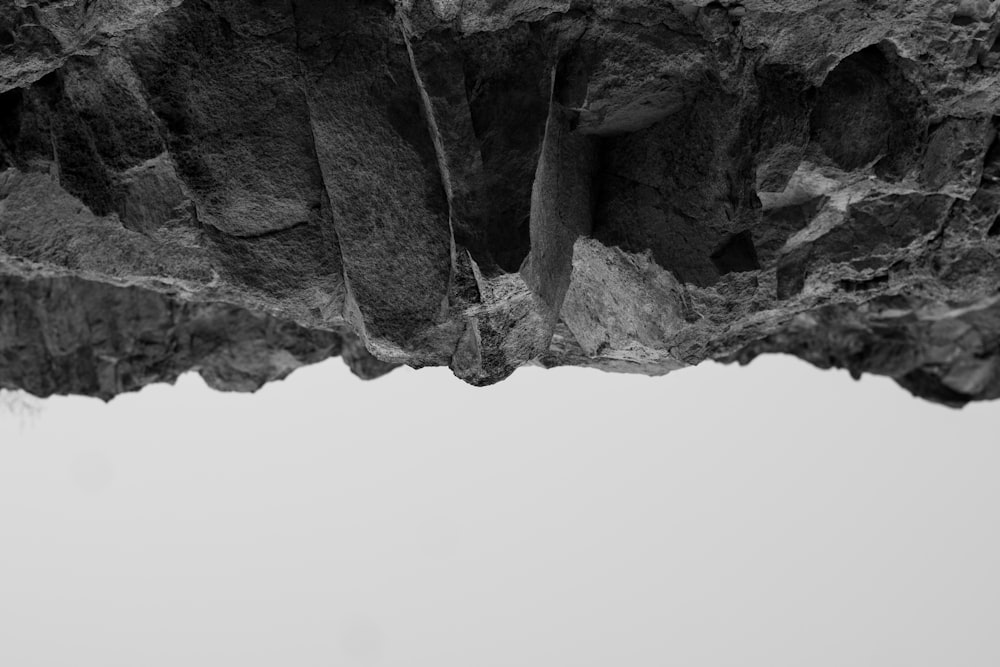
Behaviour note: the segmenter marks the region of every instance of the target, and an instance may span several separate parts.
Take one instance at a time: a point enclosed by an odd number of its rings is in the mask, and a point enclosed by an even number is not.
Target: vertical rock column
[[[294,7],[298,49],[316,149],[342,257],[347,291],[346,317],[375,353],[384,360],[416,364],[446,364],[457,339],[457,327],[448,321],[448,295],[452,258],[447,202],[433,145],[421,115],[420,100],[405,45],[390,10],[381,3],[347,2],[334,5],[318,0],[296,0]]]

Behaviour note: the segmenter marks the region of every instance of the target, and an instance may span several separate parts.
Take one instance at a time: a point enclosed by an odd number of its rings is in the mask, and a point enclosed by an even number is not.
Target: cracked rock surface
[[[360,377],[378,377],[398,365],[445,366],[472,385],[495,383],[525,364],[586,366],[610,371],[662,374],[710,359],[744,363],[763,353],[790,353],[821,366],[889,376],[915,395],[951,406],[1000,397],[1000,0],[746,0],[739,2],[611,0],[0,0],[0,387],[109,397],[195,369],[220,390],[253,390],[302,366],[340,353]]]

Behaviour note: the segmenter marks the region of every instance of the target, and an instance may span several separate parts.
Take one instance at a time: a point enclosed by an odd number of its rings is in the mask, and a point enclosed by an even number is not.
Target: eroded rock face
[[[357,374],[374,378],[399,364],[447,366],[473,385],[497,382],[524,364],[589,366],[613,371],[661,374],[710,359],[746,362],[765,352],[793,353],[817,365],[887,375],[918,396],[951,405],[1000,396],[1000,164],[996,115],[1000,106],[1000,3],[990,0],[662,2],[647,0],[144,0],[6,0],[0,10],[0,385],[39,393],[117,394],[195,368],[220,389],[252,390],[302,365],[342,352]]]
[[[340,354],[355,374],[368,380],[387,373],[392,367],[372,357],[353,333],[314,330],[227,304],[183,302],[166,294],[133,287],[121,287],[71,277],[57,278],[0,277],[0,388],[21,388],[39,396],[70,393],[90,395],[108,399],[120,393],[136,390],[152,382],[172,382],[184,372],[197,371],[212,388],[228,391],[255,391],[269,381],[282,379],[297,368]]]

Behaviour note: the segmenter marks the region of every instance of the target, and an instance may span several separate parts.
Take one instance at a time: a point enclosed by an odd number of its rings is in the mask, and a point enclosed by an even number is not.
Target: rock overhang
[[[992,3],[772,2],[512,2],[245,0],[16,3],[0,16],[0,104],[0,270],[7,278],[7,359],[0,382],[41,392],[117,393],[208,363],[195,360],[186,328],[198,309],[227,308],[299,333],[281,339],[237,340],[239,364],[257,379],[216,384],[245,390],[350,345],[360,375],[377,375],[397,364],[450,366],[460,378],[477,385],[499,381],[524,364],[571,365],[659,374],[709,359],[745,362],[764,352],[792,353],[820,366],[889,375],[915,394],[951,405],[1000,396],[1000,237],[1000,165],[995,116],[1000,104],[1000,23]],[[98,335],[72,317],[56,318],[44,288],[118,294],[90,298],[116,333]],[[88,354],[143,381],[39,381],[54,360],[110,377]],[[178,316],[146,321],[117,290],[138,291]],[[171,352],[135,351],[152,328],[171,341]],[[40,340],[77,336],[77,346],[24,347],[31,326]],[[217,355],[209,374],[221,377],[226,355]]]

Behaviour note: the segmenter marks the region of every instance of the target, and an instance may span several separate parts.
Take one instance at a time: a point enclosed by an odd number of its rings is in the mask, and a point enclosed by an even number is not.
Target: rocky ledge
[[[709,359],[745,363],[762,353],[789,353],[822,366],[889,376],[917,396],[950,405],[1000,397],[1000,25],[998,0],[750,0],[731,2],[636,0],[3,0],[0,4],[0,387],[107,397],[195,369],[221,389],[252,390],[301,366],[342,352],[356,374],[373,378],[400,364],[446,367],[476,386],[500,381],[524,364],[587,366],[611,371],[662,374]]]

